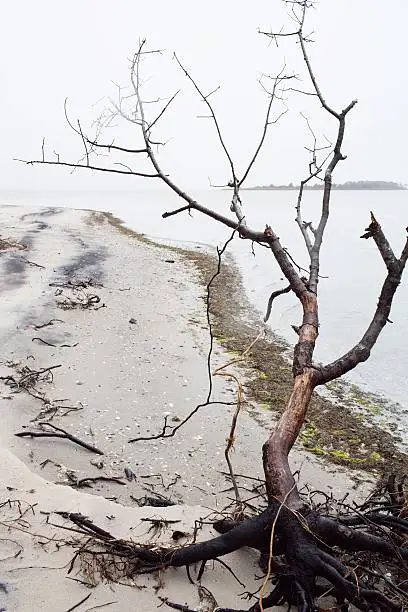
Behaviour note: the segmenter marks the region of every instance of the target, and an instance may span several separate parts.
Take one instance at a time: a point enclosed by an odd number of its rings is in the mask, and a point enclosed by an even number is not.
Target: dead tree
[[[93,137],[87,135],[79,122],[74,123],[66,115],[69,126],[79,135],[84,151],[83,158],[77,162],[63,162],[59,155],[54,159],[46,158],[43,143],[42,158],[26,162],[30,164],[51,164],[160,179],[185,202],[180,208],[164,213],[163,217],[196,211],[231,229],[242,239],[254,242],[269,249],[288,283],[288,287],[275,295],[288,291],[293,292],[301,304],[303,314],[293,358],[293,389],[281,418],[263,447],[263,463],[268,501],[268,507],[258,517],[235,521],[224,521],[216,525],[220,535],[213,540],[180,548],[152,549],[134,546],[132,551],[142,567],[186,566],[222,556],[245,546],[259,549],[267,558],[266,585],[270,576],[275,575],[275,586],[267,596],[262,589],[258,602],[249,609],[255,612],[284,603],[295,606],[302,612],[317,610],[315,600],[319,588],[318,579],[322,578],[332,587],[332,593],[344,610],[348,609],[346,602],[352,602],[359,610],[397,611],[402,609],[402,601],[372,588],[344,565],[335,551],[372,551],[388,557],[397,556],[403,565],[408,558],[408,549],[402,537],[392,542],[384,536],[359,529],[359,519],[337,520],[317,512],[306,504],[300,495],[289,465],[288,456],[304,422],[311,397],[316,388],[345,374],[369,358],[372,349],[389,318],[392,302],[408,258],[408,238],[400,256],[395,254],[374,214],[361,238],[373,240],[386,267],[386,273],[372,320],[357,344],[333,362],[325,365],[316,365],[312,360],[319,329],[318,308],[318,289],[321,247],[330,211],[332,176],[338,164],[345,159],[342,149],[347,117],[357,103],[353,101],[342,110],[336,110],[327,103],[313,71],[307,51],[307,38],[304,33],[305,15],[311,4],[308,0],[293,0],[289,3],[296,26],[294,32],[262,33],[276,41],[283,36],[295,38],[301,51],[314,96],[337,126],[335,143],[325,161],[317,162],[318,147],[314,144],[308,176],[301,183],[296,210],[296,219],[306,246],[310,261],[308,276],[302,276],[280,241],[275,229],[268,225],[264,231],[249,228],[244,214],[240,191],[250,172],[264,143],[269,126],[277,120],[284,110],[272,116],[276,104],[282,104],[287,81],[294,77],[281,72],[273,81],[269,96],[263,130],[257,147],[246,169],[239,178],[208,94],[204,94],[196,82],[177,57],[176,61],[207,109],[228,162],[231,176],[227,184],[232,190],[231,209],[236,218],[220,214],[198,202],[176,184],[162,169],[156,153],[157,142],[153,139],[152,132],[176,96],[171,97],[153,119],[148,119],[142,95],[141,63],[148,53],[144,40],[140,45],[131,62],[130,73],[131,95],[121,95],[109,113],[102,118]],[[142,147],[132,148],[101,141],[102,129],[114,116],[120,117],[140,130]],[[320,175],[324,184],[319,221],[315,227],[302,219],[302,198],[304,185],[311,179]],[[90,161],[98,154],[141,156],[150,163],[152,171],[136,171],[128,164],[109,166]],[[407,520],[394,516],[393,523],[396,532],[408,533]],[[376,525],[387,525],[387,516],[379,512],[369,515]]]

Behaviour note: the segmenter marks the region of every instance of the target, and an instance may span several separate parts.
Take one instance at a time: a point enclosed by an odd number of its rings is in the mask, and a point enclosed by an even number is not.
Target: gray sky
[[[15,157],[31,158],[40,156],[42,136],[46,136],[50,152],[55,149],[68,160],[76,160],[81,151],[64,123],[63,102],[67,95],[72,115],[86,125],[104,108],[100,98],[116,94],[112,82],[126,83],[128,59],[137,46],[140,37],[146,37],[152,48],[166,48],[166,55],[144,62],[143,69],[150,95],[166,97],[181,87],[183,92],[157,131],[157,138],[169,140],[160,157],[163,167],[183,186],[207,186],[209,176],[213,182],[225,182],[229,178],[228,169],[209,120],[195,118],[205,111],[171,58],[174,50],[206,93],[221,84],[222,88],[212,99],[232,153],[238,164],[238,176],[256,146],[262,126],[267,99],[256,81],[262,73],[274,74],[286,61],[287,69],[305,75],[294,41],[285,41],[279,48],[257,33],[258,27],[267,30],[289,24],[279,0],[225,1],[157,0],[151,3],[132,0],[15,0],[3,4],[0,63],[2,82],[0,130],[2,140],[0,189],[67,189],[146,188],[154,185],[151,181],[75,173],[52,167],[27,167],[11,160]],[[405,28],[408,21],[408,1],[402,0],[322,0],[309,15],[309,23],[316,41],[310,48],[310,55],[323,92],[328,102],[339,110],[356,97],[359,103],[350,117],[344,149],[348,156],[334,180],[365,179],[395,180],[408,183],[406,148],[408,137],[407,101],[408,79],[405,63],[407,47]],[[315,99],[303,96],[291,96],[288,101],[290,111],[270,132],[265,149],[248,184],[299,181],[308,167],[304,146],[310,144],[310,137],[299,111],[305,110],[317,133],[333,137],[336,124],[321,112]],[[139,145],[138,134],[128,125],[118,131],[124,146]],[[308,89],[306,81],[296,86]]]

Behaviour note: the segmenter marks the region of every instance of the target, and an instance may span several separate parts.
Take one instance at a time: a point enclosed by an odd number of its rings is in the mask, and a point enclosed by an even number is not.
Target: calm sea
[[[336,191],[332,197],[332,210],[322,249],[320,290],[320,330],[315,359],[325,362],[335,359],[358,341],[369,322],[374,310],[385,274],[385,267],[373,242],[358,238],[370,221],[370,210],[375,213],[397,254],[405,242],[408,219],[408,191]],[[196,212],[192,218],[185,213],[165,220],[160,216],[164,211],[181,206],[181,200],[165,190],[144,190],[146,191],[84,192],[0,192],[0,203],[81,208],[109,211],[123,219],[129,227],[165,242],[175,242],[194,247],[198,245],[213,248],[224,241],[232,232]],[[408,409],[408,276],[407,270],[394,302],[391,317],[393,324],[386,325],[369,361],[361,365],[348,376],[348,380],[400,404],[402,412]],[[266,224],[270,224],[280,237],[283,245],[289,248],[296,262],[307,269],[308,261],[301,235],[294,221],[296,192],[260,192],[244,192],[243,199],[248,225],[262,231]],[[240,266],[249,298],[262,313],[272,290],[285,286],[285,281],[267,249],[256,247],[254,256],[248,241],[235,239],[230,249]],[[300,323],[300,308],[291,294],[281,297],[274,305],[270,325],[275,332],[290,342],[295,340],[291,325]],[[229,194],[222,190],[193,191],[193,196],[203,204],[229,214]],[[305,192],[304,219],[317,220],[322,192]],[[408,426],[407,412],[404,419]]]

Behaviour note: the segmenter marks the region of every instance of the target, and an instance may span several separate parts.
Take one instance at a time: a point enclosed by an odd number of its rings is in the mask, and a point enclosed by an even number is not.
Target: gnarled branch
[[[371,212],[371,222],[365,233],[360,237],[367,239],[372,237],[386,265],[388,273],[383,283],[376,309],[372,319],[366,331],[359,342],[345,354],[333,362],[323,367],[316,369],[314,378],[317,385],[324,384],[343,375],[368,359],[373,348],[382,330],[388,321],[394,296],[402,277],[408,258],[408,238],[398,260],[394,254],[388,242],[379,223]]]

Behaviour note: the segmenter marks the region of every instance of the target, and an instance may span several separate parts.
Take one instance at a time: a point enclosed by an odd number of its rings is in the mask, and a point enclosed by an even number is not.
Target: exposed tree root
[[[407,543],[408,521],[399,517],[394,505],[391,514],[386,503],[376,511],[352,513],[348,510],[337,516],[324,515],[305,505],[301,512],[295,512],[277,502],[270,505],[257,516],[240,521],[224,520],[214,523],[214,528],[221,534],[214,539],[182,547],[166,548],[138,545],[130,541],[119,540],[81,515],[68,513],[60,513],[63,517],[72,521],[89,538],[86,545],[77,552],[71,564],[71,571],[78,559],[85,566],[91,563],[103,579],[115,580],[173,567],[180,567],[218,558],[244,547],[256,549],[261,553],[260,564],[264,569],[269,565],[273,590],[249,608],[249,612],[258,612],[283,604],[294,607],[300,612],[317,612],[319,598],[324,594],[336,602],[335,610],[347,611],[349,602],[364,612],[401,612],[408,603],[408,587],[406,579],[408,566],[408,547]],[[243,612],[227,608],[217,608],[217,612]]]

